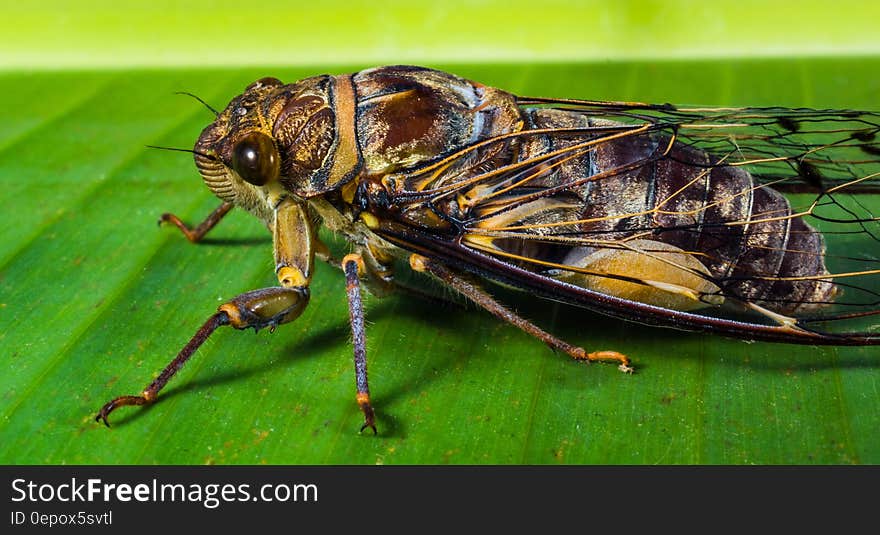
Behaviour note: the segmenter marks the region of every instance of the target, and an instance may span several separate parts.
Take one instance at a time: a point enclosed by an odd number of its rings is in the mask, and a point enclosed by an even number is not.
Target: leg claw
[[[123,396],[114,399],[104,405],[96,416],[94,421],[98,422],[103,421],[104,425],[109,428],[110,426],[107,418],[115,409],[121,406],[132,405],[142,405],[152,402],[144,396]]]
[[[372,429],[375,436],[377,434],[377,430],[374,424],[375,416],[374,410],[366,397],[362,397],[359,393],[359,405],[364,415],[364,423],[361,427],[359,432],[361,433],[368,428]]]

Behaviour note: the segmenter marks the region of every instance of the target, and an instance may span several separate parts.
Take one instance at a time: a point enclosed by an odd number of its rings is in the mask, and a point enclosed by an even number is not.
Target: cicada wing
[[[858,332],[872,330],[880,310],[879,210],[880,154],[874,139],[880,128],[880,117],[871,112],[772,108],[680,108],[633,103],[610,103],[522,98],[524,129],[473,144],[434,163],[401,176],[393,200],[407,212],[429,211],[446,225],[443,238],[456,246],[434,254],[455,254],[454,263],[488,277],[517,283],[541,294],[634,320],[712,330],[749,338],[763,331],[786,341],[871,342],[876,336]],[[421,248],[437,246],[437,241],[406,219],[412,228],[388,233],[389,237]]]
[[[772,183],[776,189],[811,191],[843,186],[852,191],[880,193],[880,181],[876,180],[880,167],[880,112],[849,110],[771,107],[678,107],[668,104],[659,105],[635,102],[609,102],[521,97],[519,104],[562,109],[625,125],[651,125],[651,129],[676,133],[679,142],[720,157],[729,165],[746,167],[759,183]]]

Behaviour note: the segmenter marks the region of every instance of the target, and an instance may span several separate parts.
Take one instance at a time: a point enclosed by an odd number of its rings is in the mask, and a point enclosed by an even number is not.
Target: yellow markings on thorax
[[[355,120],[356,97],[351,75],[341,75],[333,78],[334,86],[334,107],[338,140],[331,168],[327,179],[326,190],[331,190],[340,186],[352,170],[356,168],[359,162],[359,151],[356,133]]]

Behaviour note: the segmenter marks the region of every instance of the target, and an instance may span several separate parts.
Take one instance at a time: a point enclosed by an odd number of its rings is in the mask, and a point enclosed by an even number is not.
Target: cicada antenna
[[[198,155],[210,160],[216,160],[217,157],[198,151],[191,149],[180,148],[149,145],[145,145],[148,148],[171,151],[185,152]]]
[[[196,95],[192,93],[183,91],[179,91],[174,93],[178,95],[185,95],[191,97],[199,102],[209,110],[217,117],[221,114],[213,107],[207,103],[202,99]]]

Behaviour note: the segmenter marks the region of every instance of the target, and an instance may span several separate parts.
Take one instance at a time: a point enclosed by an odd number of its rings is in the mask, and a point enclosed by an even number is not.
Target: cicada
[[[361,286],[380,298],[400,288],[393,275],[396,262],[431,276],[490,313],[578,360],[615,362],[622,371],[632,371],[629,357],[616,351],[589,351],[553,336],[503,304],[483,287],[488,281],[630,321],[754,340],[800,344],[878,345],[880,338],[872,318],[880,312],[880,220],[862,200],[880,191],[880,114],[865,111],[780,108],[708,108],[636,103],[523,97],[437,70],[391,65],[343,75],[320,75],[288,84],[266,77],[246,86],[201,134],[192,151],[201,178],[223,204],[194,230],[169,213],[161,219],[177,226],[196,243],[233,207],[243,208],[262,221],[273,236],[275,272],[280,286],[242,293],[219,307],[177,356],[141,394],[116,398],[104,405],[96,419],[105,421],[118,406],[151,404],[168,381],[217,327],[269,329],[296,319],[307,306],[315,257],[340,268],[345,277],[353,338],[357,402],[364,415],[363,429],[377,430],[368,385]],[[348,241],[352,252],[337,260],[318,235],[322,225]],[[829,235],[838,235],[832,251],[825,244]]]

